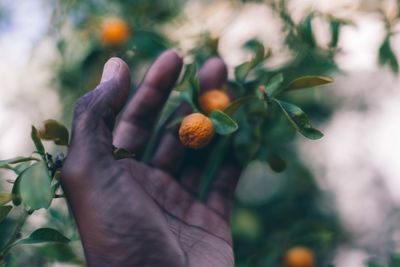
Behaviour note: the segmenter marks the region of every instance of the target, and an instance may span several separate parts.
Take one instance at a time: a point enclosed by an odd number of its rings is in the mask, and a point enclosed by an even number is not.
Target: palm
[[[229,222],[232,196],[240,172],[238,166],[227,156],[216,174],[215,179],[204,202],[197,201],[198,185],[208,154],[207,148],[196,152],[189,151],[181,145],[177,136],[177,128],[165,130],[161,137],[148,165],[139,161],[145,150],[157,117],[179,74],[182,62],[174,52],[167,52],[162,55],[151,68],[137,92],[124,111],[113,133],[112,129],[114,118],[125,103],[129,87],[129,70],[121,60],[113,59],[110,64],[114,64],[111,72],[105,70],[100,87],[78,100],[75,112],[71,147],[63,169],[63,186],[78,225],[89,265],[102,266],[151,266],[234,266]],[[200,82],[203,90],[222,86],[226,78],[226,69],[220,60],[213,59],[200,72]],[[126,149],[136,154],[136,159],[115,160],[112,155],[112,144]],[[185,114],[190,111],[184,105],[176,113]]]
[[[135,161],[128,160],[124,160],[119,164],[138,182],[149,197],[145,200],[149,202],[155,202],[155,212],[160,214],[164,217],[170,231],[185,254],[188,260],[188,266],[233,266],[233,254],[231,244],[231,237],[229,225],[225,218],[216,211],[197,200],[176,182],[176,180],[167,173],[163,171],[143,164]]]

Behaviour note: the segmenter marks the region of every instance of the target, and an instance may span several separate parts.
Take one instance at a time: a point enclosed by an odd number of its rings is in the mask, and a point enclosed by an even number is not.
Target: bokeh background
[[[217,55],[223,58],[229,69],[229,74],[232,79],[234,67],[252,56],[243,46],[248,40],[257,39],[273,53],[264,67],[271,70],[281,70],[288,78],[310,73],[331,75],[336,83],[323,87],[294,93],[288,97],[309,113],[311,120],[326,134],[322,140],[311,141],[297,135],[282,136],[275,126],[261,128],[256,137],[260,139],[257,156],[252,156],[250,141],[237,138],[238,150],[244,145],[243,155],[248,165],[241,178],[236,194],[236,208],[232,219],[237,266],[279,266],[285,251],[292,246],[302,245],[314,250],[319,266],[357,267],[366,266],[387,266],[400,250],[400,83],[397,60],[400,56],[400,0],[290,0],[284,1],[194,0],[144,0],[108,1],[104,0],[62,1],[31,0],[25,1],[0,0],[0,159],[29,154],[33,149],[29,136],[30,126],[49,118],[59,119],[69,125],[74,101],[85,92],[96,86],[105,60],[111,56],[119,56],[125,59],[131,67],[134,83],[138,83],[147,67],[160,52],[171,47],[177,49],[189,63],[194,60],[200,64],[208,57]],[[85,266],[79,240],[69,245],[22,246],[15,248],[8,266]],[[36,211],[22,231],[27,234],[37,227],[46,225],[58,229],[67,236],[78,238],[63,198],[55,201],[50,211]],[[102,23],[110,17],[119,17],[130,25],[129,41],[118,47],[106,47],[99,37]],[[270,150],[286,160],[287,168],[282,172],[274,172],[268,162]],[[307,27],[302,39],[290,38],[290,24]],[[13,219],[0,224],[0,241],[5,238]],[[11,174],[0,172],[3,181]],[[240,126],[244,129],[255,122],[248,122]],[[4,183],[0,188],[8,189],[8,184]],[[285,1],[285,13],[280,9]]]

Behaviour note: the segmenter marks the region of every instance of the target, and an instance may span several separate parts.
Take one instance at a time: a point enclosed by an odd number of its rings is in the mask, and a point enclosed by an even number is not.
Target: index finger
[[[144,79],[132,99],[128,104],[120,119],[114,134],[114,144],[116,147],[123,148],[135,154],[140,159],[147,145],[159,114],[171,91],[175,83],[179,76],[182,65],[182,60],[175,51],[170,50],[165,52],[155,61],[146,74]]]

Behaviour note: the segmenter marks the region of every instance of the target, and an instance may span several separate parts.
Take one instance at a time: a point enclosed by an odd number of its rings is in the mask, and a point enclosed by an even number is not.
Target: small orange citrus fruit
[[[123,20],[119,18],[108,18],[103,22],[101,30],[101,40],[104,45],[109,46],[116,46],[121,45],[127,42],[129,38],[130,34],[130,30],[128,24]]]
[[[284,267],[314,267],[315,265],[315,258],[313,252],[309,249],[305,247],[299,246],[298,247],[294,247],[288,250],[286,253],[284,260]]]
[[[209,118],[204,115],[200,113],[192,113],[184,118],[181,124],[179,131],[179,137],[182,144],[187,147],[196,149],[201,148],[207,145],[210,141],[214,135],[214,129],[213,124]]]
[[[199,98],[199,103],[200,107],[204,113],[209,114],[213,111],[217,109],[222,111],[230,104],[230,100],[227,94],[223,91],[217,89],[213,89],[202,94]]]

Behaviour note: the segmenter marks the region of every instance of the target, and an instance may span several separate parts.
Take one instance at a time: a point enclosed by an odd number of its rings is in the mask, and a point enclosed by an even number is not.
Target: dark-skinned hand
[[[73,123],[71,146],[62,171],[62,185],[78,226],[88,266],[197,266],[201,267],[222,266],[234,267],[231,232],[229,224],[233,195],[240,172],[240,167],[230,157],[226,157],[218,170],[205,200],[201,202],[196,199],[200,180],[210,152],[208,148],[195,151],[187,149],[180,144],[177,127],[165,129],[159,139],[149,164],[142,163],[141,159],[146,148],[158,117],[180,73],[182,66],[182,59],[174,51],[166,51],[158,58],[148,71],[132,99],[126,104],[130,87],[130,71],[126,63],[118,58],[112,58],[105,64],[101,81],[97,88],[80,98],[76,104]],[[200,85],[203,90],[221,87],[226,82],[227,72],[224,64],[218,57],[207,61],[199,72]],[[130,151],[135,154],[135,159],[116,160],[113,155],[113,145]],[[176,116],[189,113],[190,109],[183,104],[176,112]],[[117,123],[116,116],[121,112]]]

